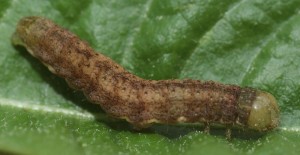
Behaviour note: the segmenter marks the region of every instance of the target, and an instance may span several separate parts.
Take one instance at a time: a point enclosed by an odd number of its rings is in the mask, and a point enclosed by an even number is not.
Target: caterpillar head
[[[247,125],[249,129],[251,129],[259,131],[265,131],[270,130],[278,126],[279,122],[279,107],[278,107],[276,99],[270,94],[266,92],[258,91],[256,97],[253,101],[253,102],[248,119]]]

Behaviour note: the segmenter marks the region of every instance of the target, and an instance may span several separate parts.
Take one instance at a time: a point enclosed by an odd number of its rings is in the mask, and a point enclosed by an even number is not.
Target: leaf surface
[[[120,154],[233,154],[297,154],[300,150],[300,102],[299,98],[300,88],[300,13],[300,0],[291,0],[287,2],[282,0],[229,0],[225,1],[219,0],[120,0],[55,1],[35,0],[30,1],[20,0],[0,0],[0,130],[0,152],[22,154]],[[131,72],[146,79],[154,79],[187,78],[209,80],[214,80],[225,83],[252,87],[270,92],[277,98],[281,112],[280,125],[277,130],[258,137],[246,134],[241,131],[236,131],[231,142],[225,139],[225,130],[216,130],[210,135],[204,134],[199,126],[174,126],[156,125],[148,130],[142,131],[135,131],[125,122],[113,120],[107,117],[100,107],[90,104],[80,92],[76,92],[69,88],[64,80],[53,75],[38,61],[29,55],[24,48],[15,47],[11,45],[10,38],[19,19],[31,15],[47,17],[78,35],[95,49],[119,63]]]

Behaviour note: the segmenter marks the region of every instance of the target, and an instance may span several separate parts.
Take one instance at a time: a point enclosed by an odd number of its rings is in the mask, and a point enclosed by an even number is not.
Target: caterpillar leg
[[[131,123],[134,130],[141,130],[151,127],[153,124],[152,123],[144,122],[141,122],[137,123]]]
[[[232,131],[231,132],[231,127],[227,127],[226,130],[226,134],[225,132],[226,136],[226,139],[229,140],[231,139]]]
[[[204,123],[204,133],[209,134],[210,134],[210,127],[209,123]]]

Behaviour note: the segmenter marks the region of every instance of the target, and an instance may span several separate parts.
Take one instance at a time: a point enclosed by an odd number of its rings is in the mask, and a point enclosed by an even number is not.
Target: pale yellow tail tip
[[[11,38],[11,41],[13,45],[22,45],[23,46],[24,45],[19,36],[16,32],[14,32]]]
[[[265,131],[270,130],[277,127],[279,123],[279,108],[276,99],[270,94],[266,92],[261,92],[261,91],[257,94],[256,98],[253,103],[252,106],[248,120],[248,128],[255,130],[261,131]]]

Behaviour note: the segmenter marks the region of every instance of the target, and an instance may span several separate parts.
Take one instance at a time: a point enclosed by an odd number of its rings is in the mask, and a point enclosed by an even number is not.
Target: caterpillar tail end
[[[25,45],[21,38],[22,38],[22,36],[26,35],[30,35],[29,32],[31,32],[27,29],[30,29],[33,24],[38,20],[40,19],[40,17],[34,16],[30,16],[28,17],[22,18],[17,25],[17,29],[16,30],[13,34],[11,38],[11,40],[12,44],[16,46],[17,45],[25,46]]]
[[[248,120],[248,127],[251,129],[259,131],[267,131],[271,130],[275,128],[279,125],[279,108],[276,100],[273,95],[270,94],[266,92],[259,91],[254,101],[253,102],[252,106]]]
[[[25,44],[23,42],[17,33],[18,32],[14,32],[11,37],[11,41],[12,45],[17,46],[18,45],[22,46]]]

